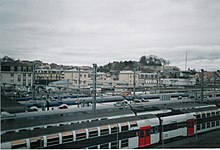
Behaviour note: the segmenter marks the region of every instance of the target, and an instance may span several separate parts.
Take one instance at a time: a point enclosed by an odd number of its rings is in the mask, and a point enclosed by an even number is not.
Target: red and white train
[[[2,140],[1,147],[10,149],[25,148],[29,149],[44,148],[71,148],[76,149],[80,148],[105,149],[119,149],[123,148],[127,149],[136,148],[142,148],[151,146],[162,143],[162,142],[170,139],[190,136],[194,136],[195,134],[209,131],[217,129],[220,129],[220,109],[216,107],[212,107],[210,108],[196,108],[188,110],[179,110],[161,114],[148,114],[133,116],[123,116],[93,121],[92,122],[88,121],[61,126],[28,131],[22,133],[10,133],[2,135]]]

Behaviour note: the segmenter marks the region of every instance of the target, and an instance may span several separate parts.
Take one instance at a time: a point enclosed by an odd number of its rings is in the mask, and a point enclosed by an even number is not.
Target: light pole
[[[163,118],[161,118],[163,117],[159,118],[161,123],[161,136],[162,146],[164,149],[164,138],[163,133],[164,135],[163,131],[164,133],[163,124]]]
[[[97,69],[97,64],[93,64],[93,95],[92,108],[92,112],[95,113],[96,111],[96,83]]]
[[[201,95],[200,99],[203,103],[203,96],[204,98],[203,94],[204,86],[203,88],[204,80],[204,69],[201,69]]]
[[[195,124],[196,128],[195,126],[196,134],[196,143],[198,140],[197,127],[197,118],[195,114],[193,115],[195,118]]]

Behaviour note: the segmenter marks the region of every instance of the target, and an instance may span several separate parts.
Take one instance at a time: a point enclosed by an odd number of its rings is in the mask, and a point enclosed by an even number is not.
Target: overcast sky
[[[0,57],[7,55],[16,59],[42,60],[49,63],[54,62],[60,64],[85,65],[92,66],[92,62],[99,65],[103,65],[113,61],[136,60],[138,61],[141,56],[156,55],[165,59],[170,60],[171,64],[179,67],[185,70],[185,55],[187,50],[188,56],[188,63],[187,67],[198,70],[202,68],[206,70],[215,70],[220,69],[220,0],[0,0]]]

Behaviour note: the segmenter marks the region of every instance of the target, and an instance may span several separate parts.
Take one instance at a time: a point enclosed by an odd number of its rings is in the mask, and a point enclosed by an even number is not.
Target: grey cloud
[[[196,63],[199,61],[209,63],[212,68],[217,68],[219,54],[220,34],[220,23],[219,19],[220,15],[220,1],[216,0],[184,0],[180,1],[170,0],[159,1],[151,0],[142,0],[138,1],[132,0],[73,0],[58,1],[48,0],[40,0],[36,1],[28,0],[20,0],[19,2],[15,0],[3,0],[2,3],[0,17],[0,25],[1,31],[0,42],[1,55],[11,55],[19,58],[40,59],[51,62],[64,63],[90,64],[96,62],[100,64],[104,64],[116,60],[138,60],[140,56],[153,54],[170,60],[173,64],[177,63],[182,68],[184,68],[185,51],[187,50],[189,54],[189,61]]]

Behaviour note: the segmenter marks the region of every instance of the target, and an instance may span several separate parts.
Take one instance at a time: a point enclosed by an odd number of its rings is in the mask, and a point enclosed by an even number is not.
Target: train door
[[[139,133],[139,146],[140,148],[145,147],[150,145],[151,141],[150,135],[151,131],[151,126],[144,126],[146,127],[141,127]]]
[[[189,119],[191,120],[187,120],[187,135],[190,136],[194,135],[194,119]]]

